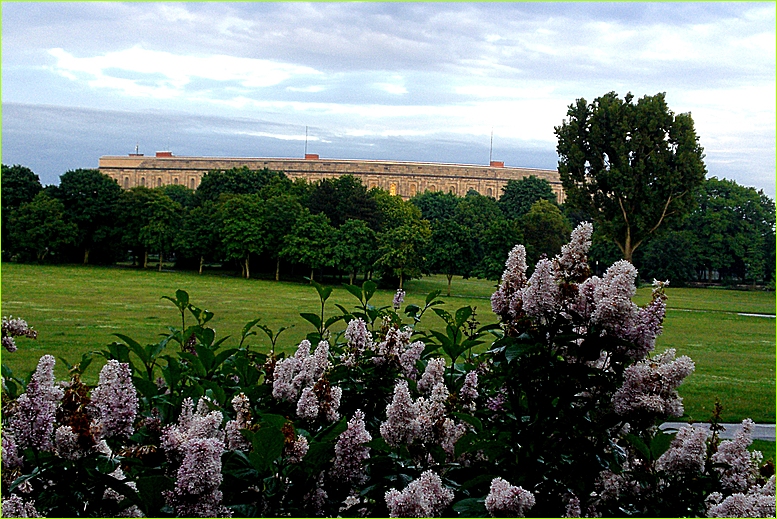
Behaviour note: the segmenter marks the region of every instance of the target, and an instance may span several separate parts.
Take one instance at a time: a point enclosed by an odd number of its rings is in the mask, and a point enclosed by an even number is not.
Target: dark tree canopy
[[[323,179],[313,186],[307,200],[307,206],[312,214],[324,213],[334,227],[338,227],[349,219],[366,221],[373,228],[376,224],[378,219],[377,210],[377,204],[374,198],[369,195],[366,187],[362,184],[361,180],[351,175],[346,175],[333,179]]]
[[[443,220],[453,218],[460,199],[454,193],[447,193],[440,191],[427,191],[416,195],[409,200],[420,209],[422,218],[430,221]]]
[[[533,175],[517,180],[508,180],[507,184],[502,188],[502,195],[498,201],[499,206],[506,218],[517,219],[528,213],[532,205],[537,201],[543,199],[555,203],[557,198],[552,189],[550,183]]]
[[[2,217],[2,238],[4,250],[8,249],[5,245],[9,236],[7,232],[9,219],[15,210],[17,210],[22,204],[31,202],[34,198],[42,189],[39,177],[33,171],[26,167],[20,165],[8,166],[3,163],[0,184],[0,195],[2,198],[2,206],[0,210]]]
[[[527,262],[531,264],[536,263],[543,255],[549,258],[553,257],[561,251],[561,247],[568,241],[571,230],[570,224],[556,205],[546,200],[539,200],[532,205],[530,210],[523,217],[520,221],[522,227],[526,249]]]
[[[264,188],[281,178],[285,178],[285,174],[267,169],[257,170],[251,170],[245,166],[224,170],[214,170],[204,174],[196,191],[197,200],[201,203],[207,200],[216,201],[222,193],[239,194],[260,194]]]
[[[122,190],[116,181],[96,170],[88,169],[78,169],[67,172],[60,177],[60,184],[54,192],[64,205],[66,220],[76,224],[78,228],[78,236],[77,245],[83,250],[83,264],[89,263],[90,253],[97,248],[102,260],[112,260],[112,253],[119,241],[120,230],[117,225],[118,218],[117,209]]]
[[[589,104],[582,98],[568,108],[567,119],[554,129],[558,139],[559,171],[566,196],[566,204],[586,212],[598,227],[618,245],[625,259],[631,261],[634,250],[648,237],[673,220],[680,220],[691,211],[695,204],[694,191],[703,181],[706,173],[703,156],[690,114],[675,114],[669,110],[663,93],[644,97],[635,102],[630,92],[622,100],[612,91]]]

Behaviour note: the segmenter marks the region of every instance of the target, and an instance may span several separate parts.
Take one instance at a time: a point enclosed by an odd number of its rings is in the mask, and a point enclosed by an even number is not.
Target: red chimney
[[[173,157],[173,155],[171,151],[157,151],[156,153],[156,157],[158,158],[163,157]]]
[[[317,154],[307,154],[306,152],[305,156],[305,160],[319,160],[319,155]]]
[[[491,161],[490,163],[490,167],[494,167],[503,168],[504,166],[504,162],[502,161]]]

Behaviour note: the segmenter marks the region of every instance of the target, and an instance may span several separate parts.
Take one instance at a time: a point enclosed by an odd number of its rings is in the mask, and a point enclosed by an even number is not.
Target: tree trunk
[[[276,262],[275,281],[279,281],[280,260],[280,257],[278,257]]]
[[[311,285],[314,278],[314,269],[315,268],[311,267],[310,279],[310,283]]]
[[[399,288],[400,290],[403,289],[403,274],[404,273],[400,272],[399,281]]]
[[[451,282],[453,275],[454,274],[447,274],[448,285],[447,296],[450,297],[451,295]]]
[[[161,272],[162,270],[163,257],[163,253],[161,252],[159,253],[158,266],[158,272]]]
[[[146,269],[148,265],[148,252],[147,249],[144,253],[144,257],[143,268]]]
[[[90,249],[85,247],[84,252],[83,264],[86,265],[88,264]]]
[[[198,273],[201,275],[203,271],[204,260],[204,256],[201,255],[199,263],[199,268]]]
[[[245,275],[245,279],[249,279],[250,278],[250,274],[249,265],[250,256],[246,256],[245,261],[245,270],[244,268]]]
[[[352,271],[349,276],[349,284],[352,285],[353,285],[356,274],[356,271]]]

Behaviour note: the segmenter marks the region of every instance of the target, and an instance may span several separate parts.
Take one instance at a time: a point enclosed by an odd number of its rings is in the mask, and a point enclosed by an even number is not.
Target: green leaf
[[[301,317],[311,323],[317,330],[321,330],[321,318],[317,314],[309,313],[300,313]]]
[[[455,322],[457,328],[462,326],[472,315],[473,311],[470,306],[465,306],[467,307],[462,307],[457,310],[455,316]]]
[[[195,345],[195,351],[197,352],[197,356],[206,372],[210,372],[214,368],[215,355],[210,349],[205,346],[199,345]]]
[[[280,430],[269,426],[267,427],[262,427],[257,431],[251,434],[252,451],[249,456],[253,467],[260,473],[269,470],[275,460],[282,455],[284,444],[284,435]]]
[[[145,397],[149,399],[155,397],[158,393],[158,389],[155,383],[144,378],[133,376],[132,379],[133,383],[139,392]]]
[[[435,290],[437,291],[430,292],[427,296],[425,300],[425,302],[427,306],[431,304],[433,300],[434,300],[440,295],[441,291],[442,290]]]
[[[310,280],[310,282],[314,287],[317,291],[322,302],[324,302],[328,299],[332,292],[332,287],[325,287],[319,283],[314,280]]]
[[[366,280],[362,285],[362,289],[364,293],[364,303],[366,303],[372,298],[374,294],[377,289],[377,284],[370,280]]]
[[[122,334],[113,334],[128,345],[131,351],[137,355],[146,366],[149,362],[149,358],[146,349],[141,346],[138,342],[127,336]]]
[[[328,329],[331,325],[343,319],[345,317],[342,315],[335,315],[337,316],[333,316],[326,320],[324,327],[324,329]]]
[[[203,377],[207,376],[207,372],[205,368],[199,358],[195,355],[188,352],[179,352],[178,355],[188,363],[192,368],[198,376]]]
[[[482,421],[478,418],[474,416],[464,413],[459,412],[455,412],[451,415],[458,418],[462,421],[468,423],[474,427],[479,432],[483,430],[483,426]]]
[[[650,443],[650,448],[652,459],[656,460],[665,452],[669,449],[670,445],[676,434],[669,434],[659,430]]]
[[[168,477],[160,475],[153,475],[151,476],[140,477],[135,480],[140,499],[143,504],[142,510],[146,517],[161,517],[160,510],[166,503],[163,492],[164,490],[174,490],[174,483],[172,479]]]
[[[513,343],[508,345],[505,349],[505,357],[508,363],[510,363],[515,359],[525,354],[533,348],[533,346],[529,344],[523,343]]]
[[[637,436],[633,434],[628,434],[624,436],[624,440],[626,441],[639,451],[639,452],[643,457],[643,459],[648,461],[651,459],[651,455],[650,450],[643,440]]]
[[[364,303],[363,298],[363,293],[362,289],[354,285],[343,284],[344,288],[361,302]]]
[[[488,512],[485,506],[485,498],[481,497],[482,498],[467,498],[457,502],[453,505],[453,509],[462,517],[488,517]]]

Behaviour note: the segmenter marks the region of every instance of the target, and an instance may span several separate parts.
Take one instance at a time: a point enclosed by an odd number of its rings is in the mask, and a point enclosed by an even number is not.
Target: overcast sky
[[[131,154],[137,145],[142,154],[168,149],[177,155],[206,156],[301,157],[306,151],[326,157],[488,164],[493,130],[493,158],[514,166],[557,168],[554,128],[565,119],[567,107],[579,98],[591,100],[610,91],[640,97],[666,91],[668,105],[675,113],[692,112],[710,176],[732,179],[775,196],[775,3],[207,3],[2,3],[2,163],[28,165],[49,185],[68,169],[97,166],[98,156]]]

